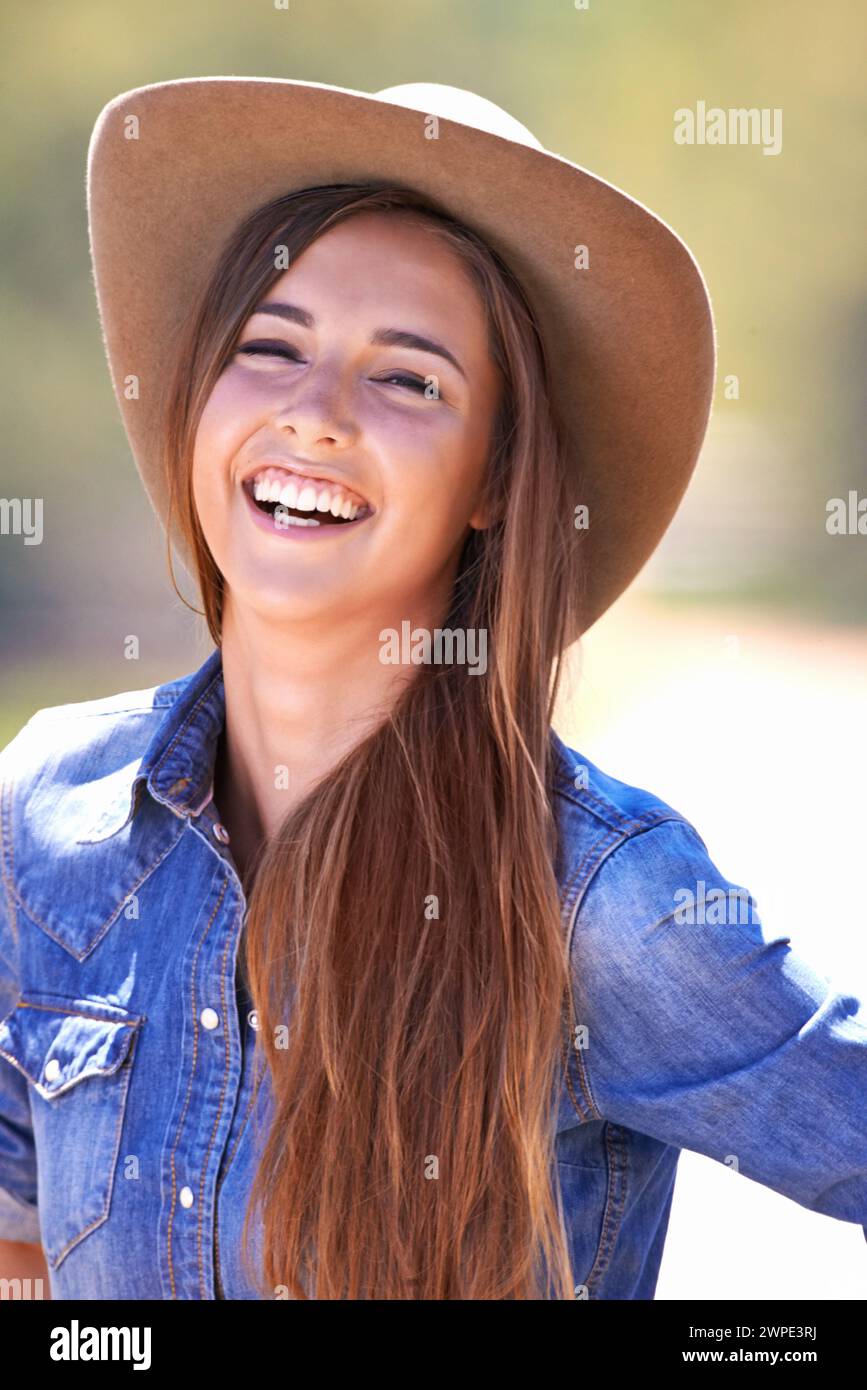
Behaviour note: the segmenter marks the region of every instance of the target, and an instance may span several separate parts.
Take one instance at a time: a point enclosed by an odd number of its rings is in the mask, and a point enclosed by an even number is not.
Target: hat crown
[[[541,143],[529,129],[498,105],[474,92],[445,84],[421,82],[402,84],[386,88],[372,94],[377,99],[464,124],[497,136],[517,142],[539,150],[545,149]]]

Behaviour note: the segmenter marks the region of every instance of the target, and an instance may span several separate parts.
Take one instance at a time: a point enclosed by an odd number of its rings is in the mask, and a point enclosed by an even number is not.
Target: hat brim
[[[420,112],[350,89],[286,79],[217,76],[164,82],[125,91],[104,107],[95,124],[88,153],[87,198],[90,244],[101,327],[115,394],[139,472],[156,513],[165,524],[169,499],[160,464],[159,393],[178,333],[227,238],[242,219],[270,199],[307,186],[346,181],[392,181],[424,192],[486,239],[519,277],[537,316],[551,370],[552,400],[566,435],[575,479],[575,503],[589,507],[589,526],[580,536],[581,620],[570,642],[590,627],[639,572],[668,527],[692,475],[708,423],[717,361],[710,298],[701,271],[687,246],[659,217],[623,191],[559,155],[441,117],[436,141],[426,139]],[[123,386],[131,373],[139,379],[138,399],[128,399]],[[589,268],[575,268],[576,246],[589,247]],[[138,117],[138,139],[127,138],[129,116]]]

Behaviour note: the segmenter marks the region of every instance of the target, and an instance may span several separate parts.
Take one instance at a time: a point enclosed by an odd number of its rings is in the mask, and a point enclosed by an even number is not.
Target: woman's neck
[[[241,623],[230,603],[225,604],[221,646],[227,720],[219,741],[214,776],[214,799],[234,852],[248,864],[264,840],[270,839],[289,814],[323,777],[379,724],[416,670],[412,667],[383,664],[379,658],[383,618],[376,614],[363,628],[357,623],[296,625],[290,634],[246,612]]]

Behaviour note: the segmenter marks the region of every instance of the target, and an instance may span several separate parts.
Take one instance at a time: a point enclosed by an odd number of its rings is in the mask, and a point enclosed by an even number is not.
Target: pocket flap
[[[0,1023],[0,1054],[18,1068],[32,1083],[40,1095],[49,1100],[89,1076],[111,1074],[119,1068],[128,1054],[133,1036],[143,1018],[117,1006],[97,1001],[61,998],[54,996],[23,994],[14,1008]]]

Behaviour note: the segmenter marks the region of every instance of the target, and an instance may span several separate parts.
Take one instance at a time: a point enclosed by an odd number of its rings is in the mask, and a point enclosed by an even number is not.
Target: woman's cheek
[[[249,390],[241,388],[224,375],[217,382],[202,412],[197,431],[194,455],[194,475],[197,470],[215,480],[220,476],[231,472],[233,462],[240,453],[247,441],[259,426],[257,422],[261,412],[256,410],[256,401],[251,399]]]

